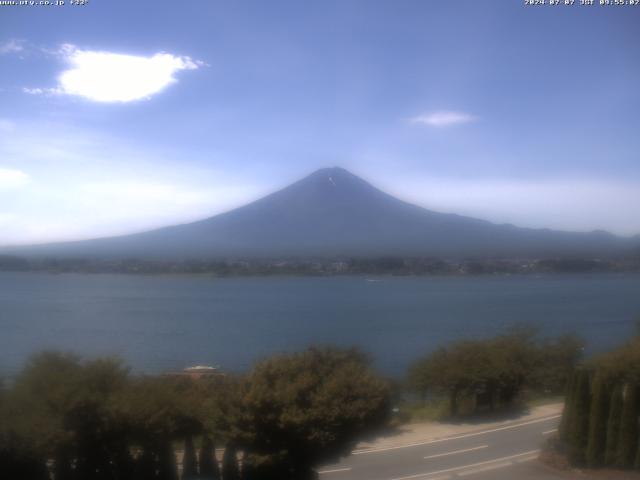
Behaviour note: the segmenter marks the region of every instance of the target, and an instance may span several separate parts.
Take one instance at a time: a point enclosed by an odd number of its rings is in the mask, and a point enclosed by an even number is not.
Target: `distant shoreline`
[[[67,273],[90,274],[114,274],[162,276],[170,275],[205,276],[218,278],[283,276],[288,277],[371,276],[432,276],[436,277],[534,275],[561,273],[640,273],[640,256],[607,259],[585,258],[503,259],[458,259],[383,257],[336,259],[239,259],[217,260],[187,260],[177,261],[130,259],[122,260],[90,259],[66,259],[48,258],[32,259],[10,256],[0,256],[0,272],[25,272],[58,274]]]

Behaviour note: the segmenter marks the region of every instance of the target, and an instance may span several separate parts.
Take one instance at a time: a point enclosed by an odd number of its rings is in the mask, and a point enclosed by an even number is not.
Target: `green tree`
[[[158,471],[157,476],[158,480],[178,480],[178,474],[174,449],[170,440],[166,439],[159,443],[157,450],[158,454]]]
[[[586,462],[589,467],[594,468],[601,467],[604,463],[604,457],[606,441],[607,425],[607,419],[609,408],[609,402],[610,396],[608,388],[609,386],[603,373],[597,373],[594,379],[589,424],[589,435],[586,453]]]
[[[234,444],[228,444],[225,448],[223,455],[222,466],[222,480],[240,480],[240,474],[238,466],[237,455],[237,450]]]
[[[572,422],[570,427],[569,444],[569,457],[572,464],[577,465],[584,465],[586,449],[588,439],[589,425],[590,397],[590,372],[584,368],[577,371],[577,377],[575,385],[575,391],[573,399],[573,407]]]
[[[467,340],[454,343],[445,348],[441,348],[414,363],[409,369],[408,382],[411,389],[419,393],[424,397],[427,392],[448,396],[451,416],[458,416],[460,398],[470,398],[476,406],[488,406],[491,411],[498,403],[504,407],[512,406],[524,387],[531,379],[539,357],[534,340],[534,332],[528,329],[516,329],[506,334],[486,340]]]
[[[73,480],[73,471],[71,465],[72,460],[69,449],[65,446],[60,446],[56,451],[54,455],[54,469],[53,471],[55,480]]]
[[[614,387],[611,397],[609,412],[607,423],[606,445],[605,452],[605,465],[614,465],[617,460],[619,439],[620,435],[620,423],[622,414],[623,402],[622,386],[619,384]]]
[[[143,445],[143,449],[136,458],[134,464],[134,473],[133,478],[136,480],[156,480],[157,464],[157,458],[154,450],[147,445]]]
[[[565,392],[565,398],[563,412],[559,427],[559,438],[564,442],[568,442],[570,434],[570,427],[573,421],[574,408],[574,397],[576,386],[576,380],[577,376],[575,372],[573,372],[568,379]]]
[[[584,353],[584,341],[579,337],[573,334],[568,334],[549,340],[543,341],[536,347],[537,353],[536,365],[530,373],[531,377],[529,382],[532,387],[544,394],[563,394],[566,390],[567,384],[572,373],[582,360]]]
[[[626,384],[623,394],[623,402],[620,426],[617,461],[617,465],[625,468],[632,467],[634,463],[637,448],[638,434],[638,387],[633,384]]]
[[[218,462],[216,457],[215,446],[210,436],[206,434],[203,438],[199,456],[200,476],[202,480],[220,480],[220,474]]]
[[[248,452],[245,451],[243,455],[242,462],[242,474],[241,476],[242,480],[269,480],[264,475],[258,476],[255,466],[255,461]]]
[[[490,369],[486,374],[489,379],[494,378],[495,388],[502,406],[511,406],[520,394],[525,385],[532,383],[537,360],[539,347],[535,341],[536,330],[522,325],[513,329],[506,334],[488,342],[489,353],[491,360]]]
[[[291,464],[290,459],[286,452],[279,452],[281,453],[267,455],[245,454],[243,458],[242,471],[242,480],[280,480],[290,478],[291,474]]]
[[[0,417],[3,421],[0,424],[0,472],[2,478],[26,480],[48,480],[49,476],[46,464],[46,458],[33,449],[33,445],[30,441],[20,437],[10,430],[3,417]]]
[[[420,395],[423,402],[429,393],[445,393],[449,398],[450,412],[453,417],[457,414],[457,402],[459,393],[465,384],[465,378],[456,378],[456,374],[453,368],[452,357],[448,349],[444,348],[440,348],[412,365],[409,370],[408,379],[409,388]]]
[[[68,463],[73,460],[77,476],[87,480],[113,477],[126,478],[129,463],[126,434],[112,407],[113,398],[126,386],[128,371],[116,359],[106,358],[83,362],[75,356],[51,352],[45,352],[32,357],[15,381],[9,400],[11,412],[10,417],[14,419],[14,427],[21,437],[28,439],[35,449],[47,458],[54,458],[59,479],[69,475]]]
[[[242,413],[239,440],[242,446],[252,453],[263,455],[280,455],[284,452],[289,468],[289,478],[300,480],[315,477],[313,467],[323,462],[333,460],[349,453],[361,436],[385,424],[389,417],[390,410],[388,385],[370,369],[368,359],[358,351],[327,348],[311,348],[301,353],[275,356],[259,363],[247,377],[242,390]]]
[[[495,360],[492,356],[491,348],[487,341],[462,341],[453,344],[446,348],[441,348],[415,363],[410,370],[410,382],[416,390],[429,391],[433,393],[446,395],[449,400],[450,415],[456,417],[459,413],[459,407],[461,398],[475,398],[479,391],[492,402],[500,380],[498,371],[494,369]]]
[[[145,479],[172,480],[177,477],[177,468],[172,443],[198,431],[199,423],[189,415],[187,398],[181,394],[182,381],[166,377],[139,377],[130,379],[128,387],[116,398],[116,409],[120,417],[128,429],[130,441],[141,447],[142,451],[136,462],[137,476]]]
[[[185,439],[183,457],[182,466],[183,464],[182,476],[182,480],[192,480],[198,477],[198,467],[196,455],[192,437],[191,435],[187,435]]]

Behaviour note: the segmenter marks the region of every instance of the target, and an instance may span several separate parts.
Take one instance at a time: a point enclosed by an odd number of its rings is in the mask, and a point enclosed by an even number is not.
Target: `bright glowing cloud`
[[[27,184],[29,179],[28,175],[23,172],[19,170],[6,168],[0,168],[0,190],[15,188],[21,187]]]
[[[241,187],[233,187],[220,183],[207,186],[179,183],[173,184],[168,180],[132,181],[116,176],[111,181],[83,182],[59,179],[60,185],[34,181],[29,187],[22,190],[20,196],[12,192],[11,212],[0,211],[0,248],[4,245],[36,243],[103,237],[137,232],[201,219],[247,202],[253,198],[253,192]],[[0,201],[3,192],[0,188]]]
[[[63,44],[56,53],[71,66],[59,75],[57,88],[42,88],[24,87],[23,92],[30,94],[62,94],[78,96],[97,102],[127,102],[149,98],[177,81],[174,74],[183,70],[195,70],[206,64],[186,56],[177,56],[167,53],[158,53],[150,57],[130,55],[103,51],[82,50],[71,44]]]
[[[6,213],[0,212],[0,226],[2,226],[6,224],[8,225],[9,223],[15,219],[15,214],[10,213]]]
[[[473,122],[477,120],[477,117],[468,113],[451,111],[436,111],[438,112],[426,113],[410,119],[411,124],[420,124],[435,127],[444,127],[456,125]]]
[[[0,44],[0,55],[16,53],[22,52],[24,49],[23,43],[21,40],[11,39]]]
[[[270,191],[273,186],[231,175],[213,165],[205,168],[181,161],[165,150],[128,143],[120,137],[108,136],[82,126],[56,123],[23,121],[14,124],[7,119],[8,132],[0,131],[0,159],[4,159],[0,172],[0,246],[102,237],[135,232],[202,219],[244,204]],[[51,136],[41,133],[55,131]]]

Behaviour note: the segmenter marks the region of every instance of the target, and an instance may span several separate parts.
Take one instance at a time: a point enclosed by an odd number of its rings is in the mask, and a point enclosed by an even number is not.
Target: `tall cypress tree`
[[[182,480],[193,480],[198,477],[197,466],[197,461],[192,437],[189,434],[185,439],[185,443],[182,466],[183,464],[182,476]]]
[[[220,480],[220,472],[215,450],[215,445],[209,436],[204,436],[199,456],[200,478],[203,480]]]
[[[618,445],[623,399],[622,393],[623,389],[622,385],[618,384],[614,388],[611,396],[607,426],[605,457],[605,465],[614,465],[616,462],[618,449]]]
[[[567,382],[565,396],[564,408],[559,428],[559,438],[565,442],[569,440],[569,436],[570,426],[572,422],[573,406],[573,401],[575,386],[576,373],[572,372]]]
[[[607,385],[604,375],[599,373],[594,379],[590,414],[589,425],[589,434],[586,455],[586,462],[589,467],[594,468],[602,466],[604,462],[607,427],[607,418],[609,410],[609,403],[610,395],[608,394]]]
[[[238,467],[237,456],[237,450],[233,444],[228,444],[225,448],[223,456],[222,472],[222,476],[223,480],[240,480],[240,476]]]
[[[113,446],[113,449],[111,457],[111,478],[116,478],[119,480],[143,480],[135,476],[134,467],[135,469],[134,461],[129,446],[124,443],[120,443]]]
[[[61,447],[56,450],[54,465],[54,478],[57,480],[71,480],[73,477],[73,472],[71,468],[71,462],[69,453],[68,449],[64,447]]]
[[[0,431],[0,474],[1,478],[27,480],[49,480],[50,476],[49,471],[44,458],[37,456],[23,442],[13,442],[17,439],[11,434],[2,435]]]
[[[133,463],[133,477],[137,480],[156,480],[157,464],[157,456],[150,443],[146,442],[143,446],[143,451],[136,456]]]
[[[242,462],[242,480],[258,480],[258,478],[255,471],[255,467],[253,463],[253,459],[251,459],[246,450],[243,455]]]
[[[157,480],[178,480],[178,475],[174,451],[170,439],[163,441],[158,450],[158,471]]]
[[[572,404],[573,404],[573,411],[571,417],[571,421],[569,439],[569,458],[571,463],[575,465],[585,465],[585,456],[588,437],[589,425],[590,395],[590,386],[589,371],[582,369],[577,372],[577,376]]]
[[[624,468],[628,468],[633,466],[635,458],[638,441],[638,386],[633,384],[627,384],[625,388],[623,402],[619,436],[619,442],[617,460],[617,465]]]

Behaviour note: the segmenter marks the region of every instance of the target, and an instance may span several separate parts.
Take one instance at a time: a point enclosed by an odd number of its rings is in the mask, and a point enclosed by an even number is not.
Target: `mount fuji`
[[[640,238],[624,238],[602,231],[584,233],[524,228],[446,213],[435,212],[400,200],[382,191],[344,169],[335,167],[322,169],[282,189],[244,206],[203,220],[124,236],[11,248],[12,254],[67,257],[192,259],[234,257],[295,257],[392,255],[415,256],[469,256],[534,257],[557,255],[606,255],[622,252],[640,245]]]

